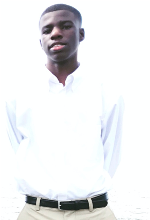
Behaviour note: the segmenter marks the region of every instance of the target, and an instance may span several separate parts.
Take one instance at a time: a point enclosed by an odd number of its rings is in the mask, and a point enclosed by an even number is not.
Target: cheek
[[[79,35],[78,37],[77,33],[73,33],[70,37],[70,41],[72,45],[72,46],[76,47],[79,43]]]
[[[44,38],[41,38],[41,45],[43,49],[47,48],[47,41],[48,41],[46,37],[42,37]]]

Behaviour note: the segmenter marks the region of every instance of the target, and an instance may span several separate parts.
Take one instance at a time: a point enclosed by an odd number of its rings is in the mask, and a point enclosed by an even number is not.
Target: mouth
[[[66,45],[67,44],[59,43],[60,42],[52,44],[49,48],[51,51],[59,51],[63,49]]]

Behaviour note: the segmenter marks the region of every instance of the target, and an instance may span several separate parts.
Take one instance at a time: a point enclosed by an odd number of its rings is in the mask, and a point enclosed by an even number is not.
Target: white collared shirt
[[[60,83],[56,77],[45,68],[39,69],[42,73],[40,78],[37,77],[31,87],[27,86],[23,92],[19,91],[18,97],[10,100],[6,102],[6,107],[8,123],[7,122],[8,134],[16,156],[16,168],[15,177],[19,192],[23,194],[33,196],[57,200],[71,200],[85,198],[106,192],[111,189],[112,182],[111,178],[114,174],[118,166],[120,160],[121,144],[122,122],[124,106],[122,97],[115,91],[113,87],[105,87],[100,81],[92,76],[88,77],[85,68],[81,66],[67,77],[65,87]]]

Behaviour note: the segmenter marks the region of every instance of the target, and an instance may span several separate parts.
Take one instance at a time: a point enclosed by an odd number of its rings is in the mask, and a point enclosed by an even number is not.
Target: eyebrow
[[[59,25],[64,25],[62,24],[69,23],[74,24],[73,21],[69,20],[65,20],[63,21],[59,21]],[[50,24],[46,25],[42,27],[42,32],[45,28],[49,28],[53,27],[53,24]]]

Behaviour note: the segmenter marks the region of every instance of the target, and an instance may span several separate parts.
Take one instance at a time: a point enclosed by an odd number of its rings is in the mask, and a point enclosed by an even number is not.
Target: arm
[[[114,104],[112,105],[111,110],[107,111],[103,120],[102,121],[102,133],[101,135],[104,148],[104,169],[108,172],[111,177],[113,177],[115,173],[120,162],[121,154],[121,149],[122,129],[123,117],[124,109],[124,105],[123,98],[120,96]]]
[[[6,105],[6,127],[9,139],[12,146],[15,152],[16,152],[18,148],[20,143],[23,138],[16,126],[16,106],[15,101],[11,102],[7,102]]]

